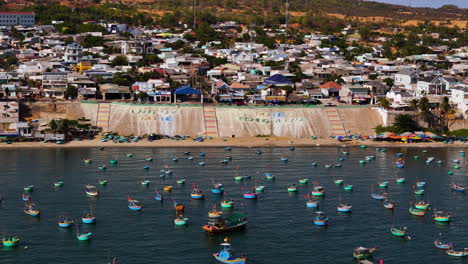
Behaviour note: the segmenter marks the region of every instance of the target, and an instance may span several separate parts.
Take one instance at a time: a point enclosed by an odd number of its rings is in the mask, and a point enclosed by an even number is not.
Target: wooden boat
[[[96,217],[94,215],[93,209],[93,205],[91,202],[90,205],[89,211],[85,213],[85,214],[82,218],[82,223],[89,224],[95,224],[96,222]]]
[[[244,229],[248,221],[247,217],[243,214],[234,214],[225,219],[222,217],[213,218],[209,218],[209,220],[208,224],[203,226],[203,230],[210,233],[218,233],[234,231],[240,230]]]
[[[104,165],[99,165],[98,168],[100,170],[106,170],[106,166]]]
[[[416,209],[418,208],[411,208],[413,207],[409,208],[409,213],[416,216],[424,216],[426,212],[426,210]]]
[[[169,185],[167,186],[166,186],[162,189],[166,192],[168,192],[172,191],[173,187],[174,186]]]
[[[445,223],[446,223],[450,222],[451,218],[451,215],[447,212],[441,211],[436,211],[434,214],[434,220],[438,222]]]
[[[323,187],[321,186],[314,186],[314,188],[311,193],[314,196],[323,196],[325,195],[325,191]]]
[[[89,184],[84,187],[86,188],[85,192],[87,196],[96,197],[99,195],[99,191],[97,190],[95,186],[91,185],[90,186]]]
[[[258,192],[263,192],[265,187],[266,186],[260,185],[256,185],[255,187],[255,191]]]
[[[154,159],[151,157],[146,157],[145,160],[147,161],[151,161]]]
[[[128,203],[128,207],[129,209],[134,211],[138,211],[142,209],[142,204],[137,200],[133,200],[130,196],[129,194],[127,198]]]
[[[419,195],[424,195],[425,190],[423,189],[416,189],[415,191],[414,189],[414,194]]]
[[[460,186],[454,183],[450,185],[451,189],[459,192],[463,192],[468,188]]]
[[[337,210],[340,212],[351,212],[352,210],[352,206],[349,204],[340,204],[337,206]]]
[[[266,180],[273,180],[274,178],[273,174],[272,176],[271,174],[272,173],[266,172],[265,175]]]
[[[386,193],[382,194],[380,194],[372,193],[371,196],[373,199],[380,200],[384,200],[386,197],[387,196]]]
[[[189,218],[186,218],[182,216],[179,216],[174,219],[174,224],[177,226],[183,226],[187,225]]]
[[[395,165],[397,168],[403,168],[405,165],[405,163],[403,159],[400,158],[396,160]]]
[[[452,248],[453,246],[452,242],[450,242],[446,243],[439,240],[435,240],[434,242],[434,246],[440,249],[447,250]]]
[[[132,153],[127,153],[126,156],[130,158],[134,156],[133,155]]]
[[[103,185],[107,185],[108,181],[106,180],[98,180],[98,182],[99,184],[105,186]]]
[[[281,158],[280,160],[283,162],[287,162],[289,160],[286,158]]]
[[[208,217],[211,218],[216,218],[221,217],[223,213],[222,212],[222,211],[217,210],[216,205],[215,203],[213,206],[213,210],[209,211],[208,213]]]
[[[144,180],[140,182],[142,184],[140,185],[147,186],[149,185],[151,181],[149,180]]]
[[[155,194],[154,199],[158,201],[162,201],[163,199],[163,195],[156,191],[155,190]]]
[[[379,182],[378,186],[379,184],[379,187],[383,187],[384,188],[388,187],[388,182],[386,181],[382,181],[384,182]]]
[[[111,159],[113,160],[110,160],[110,164],[114,165],[118,163],[119,162],[115,159]]]
[[[225,238],[223,242],[223,243],[220,244],[222,248],[221,249],[219,253],[217,253],[213,254],[213,256],[217,261],[228,264],[245,264],[246,262],[246,257],[243,257],[239,258],[234,256],[231,251],[231,245],[229,242],[228,238]]]
[[[327,226],[328,224],[328,218],[323,212],[319,211],[317,211],[315,216],[313,220],[314,224],[320,226]]]
[[[198,187],[194,187],[191,193],[191,198],[194,199],[203,199],[204,197],[204,196],[202,192]]]
[[[185,204],[180,202],[174,201],[174,204],[173,204],[175,211],[179,213],[183,212],[185,208]]]
[[[82,161],[86,164],[91,164],[92,162],[92,160],[90,159],[85,159]]]
[[[306,202],[306,206],[309,208],[318,208],[319,204],[319,201],[315,199],[308,199]]]
[[[297,186],[294,184],[291,185],[287,188],[288,192],[296,192],[297,190]]]
[[[334,182],[334,184],[338,185],[343,184],[344,180],[340,179],[336,179],[332,181]]]
[[[223,184],[220,183],[216,183],[215,185],[214,183],[211,189],[211,192],[214,194],[223,194],[224,190],[224,188]]]
[[[308,183],[308,179],[304,178],[303,179],[299,179],[299,183],[302,184],[307,184]]]
[[[397,183],[405,183],[406,179],[402,177],[398,178],[396,180]]]
[[[375,248],[371,248],[359,247],[354,249],[353,250],[353,257],[356,259],[360,260],[370,258],[375,250]]]
[[[2,240],[4,248],[5,247],[13,247],[18,245],[20,241],[20,240],[19,236],[3,236]]]
[[[419,187],[423,187],[427,184],[425,183],[427,182],[420,181],[416,182],[416,186]]]
[[[243,176],[240,176],[238,175],[234,177],[235,181],[242,181],[244,179]]]
[[[31,196],[30,193],[26,192],[25,191],[22,195],[22,200],[24,201],[28,201],[29,200]]]
[[[430,204],[431,203],[427,203],[424,201],[420,201],[416,203],[415,204],[415,208],[418,209],[423,210],[427,210]]]
[[[66,216],[60,216],[58,220],[58,226],[64,228],[68,228],[72,226],[74,222],[73,219],[70,218]]]
[[[244,199],[257,199],[257,195],[256,192],[247,190],[245,191],[244,191],[243,195]]]
[[[31,199],[28,199],[27,203],[25,205],[24,212],[29,215],[32,216],[36,217],[40,215],[40,210],[35,209],[35,204],[31,202]]]
[[[398,237],[404,237],[406,235],[407,229],[406,227],[400,228],[393,228],[393,226],[390,230],[392,234]]]
[[[384,208],[392,210],[394,209],[395,202],[393,201],[385,200],[383,203]]]
[[[452,249],[447,250],[446,253],[451,256],[462,257],[468,256],[468,248],[464,248],[463,250],[459,250],[459,251]]]
[[[31,185],[23,187],[24,191],[33,191],[34,187],[34,185]]]
[[[353,189],[353,185],[345,185],[344,188],[345,191],[352,191]]]
[[[65,184],[61,181],[55,181],[54,183],[54,187],[61,187]]]
[[[185,184],[185,181],[187,180],[183,179],[179,179],[175,182],[177,182],[177,184]]]
[[[221,207],[224,208],[232,208],[234,205],[234,201],[232,200],[223,200],[221,203]]]

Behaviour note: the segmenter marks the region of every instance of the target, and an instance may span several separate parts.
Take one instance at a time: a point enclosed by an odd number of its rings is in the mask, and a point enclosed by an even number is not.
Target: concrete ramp
[[[346,136],[347,134],[339,113],[336,107],[330,107],[325,109],[327,110],[326,111],[331,131],[331,135],[336,137],[341,136]]]
[[[97,126],[102,128],[103,133],[104,132],[108,132],[109,130],[109,119],[111,103],[100,103],[98,107],[97,118]]]
[[[207,137],[218,137],[218,129],[216,115],[216,111],[214,107],[210,106],[204,106],[203,109],[203,113],[205,128],[205,133]]]

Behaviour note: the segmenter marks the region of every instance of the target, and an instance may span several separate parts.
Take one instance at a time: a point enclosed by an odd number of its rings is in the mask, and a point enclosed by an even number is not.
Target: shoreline
[[[236,138],[220,138],[208,139],[203,142],[194,141],[190,139],[177,141],[168,139],[155,140],[151,142],[144,139],[137,142],[125,143],[103,142],[99,139],[77,141],[73,141],[63,144],[35,142],[15,142],[11,144],[0,144],[0,149],[29,149],[52,148],[89,148],[102,146],[106,148],[178,148],[209,147],[229,147],[256,148],[285,147],[357,147],[364,145],[374,147],[382,147],[389,148],[402,147],[437,148],[441,147],[454,148],[468,148],[468,143],[458,142],[451,144],[445,144],[441,142],[428,142],[414,143],[392,142],[365,140],[356,140],[344,142],[340,142],[335,139],[319,138],[314,140],[310,138],[269,137],[240,137]]]

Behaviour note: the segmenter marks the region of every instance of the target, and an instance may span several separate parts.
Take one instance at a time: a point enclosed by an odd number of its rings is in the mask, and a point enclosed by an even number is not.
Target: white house
[[[411,89],[413,85],[417,83],[419,78],[419,74],[418,72],[408,68],[407,68],[395,74],[395,84],[397,85],[401,85],[405,86],[405,89]]]
[[[424,94],[434,94],[438,95],[445,94],[449,91],[451,87],[455,87],[458,83],[457,79],[453,77],[445,77],[441,75],[431,75],[418,80],[417,85],[416,93],[419,95]]]
[[[450,100],[459,110],[463,115],[466,119],[468,116],[468,87],[464,86],[458,86],[451,89],[451,95]]]

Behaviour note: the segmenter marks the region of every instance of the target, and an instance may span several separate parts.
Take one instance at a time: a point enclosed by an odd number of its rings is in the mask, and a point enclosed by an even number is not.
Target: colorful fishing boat
[[[223,212],[218,210],[217,211],[216,204],[213,205],[213,210],[209,211],[208,213],[208,217],[211,218],[217,218],[222,216]]]
[[[434,220],[437,222],[446,223],[450,222],[451,218],[451,216],[448,212],[442,211],[438,211],[434,212]]]
[[[351,212],[352,210],[352,206],[349,204],[340,204],[337,206],[337,210],[340,212]]]
[[[179,214],[183,212],[185,208],[185,204],[181,202],[175,201],[174,200],[173,207],[174,205],[174,209],[178,214],[179,212]]]
[[[338,185],[343,184],[344,180],[340,179],[336,179],[332,181],[334,182],[334,184]]]
[[[314,187],[314,188],[311,193],[314,196],[323,196],[325,195],[325,191],[323,187],[321,186],[317,186],[319,185],[315,186]]]
[[[91,185],[90,186],[89,184],[85,186],[85,192],[87,196],[93,197],[97,197],[99,195],[99,191],[97,190],[95,186]]]
[[[105,186],[103,185],[107,185],[108,181],[103,179],[104,180],[98,180],[98,182],[99,184]]]
[[[243,193],[244,200],[245,199],[257,199],[257,193],[254,191],[245,190]]]
[[[424,189],[416,189],[415,191],[414,189],[414,194],[419,195],[424,195],[425,191]]]
[[[308,179],[304,178],[303,179],[299,179],[299,183],[302,184],[307,184],[308,183]]]
[[[194,199],[202,199],[204,198],[204,194],[202,192],[198,187],[194,187],[191,193],[191,198]]]
[[[223,242],[223,243],[220,244],[222,248],[221,249],[219,253],[212,254],[217,261],[228,264],[245,264],[246,262],[246,257],[243,257],[239,258],[234,256],[231,251],[231,245],[229,242],[228,238],[225,238]]]
[[[397,183],[405,183],[406,179],[402,177],[398,178],[396,180]]]
[[[74,222],[73,219],[70,218],[66,216],[60,216],[58,220],[58,226],[64,228],[68,228],[72,226]]]
[[[460,186],[454,183],[450,185],[451,189],[459,192],[463,192],[468,188]]]
[[[142,184],[140,185],[147,186],[149,185],[151,181],[149,180],[144,180],[140,182]]]
[[[315,199],[308,199],[306,202],[306,206],[309,208],[318,208],[319,204],[319,201]]]
[[[82,161],[86,164],[91,164],[92,162],[92,160],[90,159],[85,159]]]
[[[163,189],[163,191],[167,192],[171,192],[173,188],[173,186],[169,185],[168,186],[164,186]]]
[[[175,181],[178,183],[176,184],[185,184],[185,181],[187,180],[183,179],[179,179]]]
[[[154,199],[158,201],[162,201],[163,199],[163,195],[156,191],[155,190],[155,194]]]
[[[100,170],[106,170],[106,166],[104,165],[99,165],[98,168]]]
[[[145,160],[147,161],[151,161],[154,159],[151,157],[146,157]]]
[[[32,203],[31,199],[28,199],[27,203],[25,205],[24,212],[29,215],[32,216],[36,217],[40,215],[40,210],[37,210],[34,203]]]
[[[76,238],[80,241],[87,241],[91,239],[92,233],[90,232],[82,233],[80,234],[77,230]]]
[[[23,187],[24,191],[33,191],[34,187],[34,185],[31,185]]]
[[[344,188],[345,191],[352,191],[353,189],[353,185],[345,185]]]
[[[424,187],[426,184],[426,182],[422,181],[418,181],[417,183],[416,181],[416,186],[419,187]]]
[[[383,203],[384,208],[392,210],[394,209],[395,203],[394,201],[390,201],[386,199],[385,200]]]
[[[398,237],[404,237],[406,235],[407,229],[406,227],[400,228],[393,228],[393,226],[390,230],[392,234]]]
[[[5,247],[14,247],[18,245],[20,241],[20,240],[19,236],[3,236],[2,240],[4,248]]]
[[[272,173],[266,172],[265,175],[266,180],[273,180],[274,178],[273,174],[272,176],[271,174]]]
[[[265,188],[265,186],[261,185],[256,185],[255,187],[255,191],[258,192],[263,192]]]
[[[411,208],[413,207],[409,208],[409,213],[416,216],[424,216],[426,212],[426,210],[416,209],[418,208]]]
[[[244,229],[248,221],[247,217],[243,214],[238,213],[240,214],[234,214],[226,218],[221,217],[213,218],[209,218],[208,224],[207,225],[203,225],[203,230],[210,233],[218,233],[234,231],[240,230]]]
[[[359,260],[366,259],[372,257],[372,255],[375,250],[375,248],[369,248],[371,249],[364,247],[358,247],[354,249],[353,250],[353,256],[354,258]]]
[[[236,175],[235,178],[234,176],[235,181],[242,181],[244,179],[243,176]]]
[[[437,164],[443,164],[443,161],[441,160],[437,160]]]
[[[110,160],[110,164],[114,165],[118,163],[119,162],[115,159],[111,159],[113,160]]]
[[[234,201],[232,200],[223,200],[221,203],[221,207],[224,208],[232,208],[234,205]]]
[[[89,224],[95,224],[96,222],[96,217],[94,215],[93,209],[93,205],[90,201],[90,207],[88,212],[85,212],[85,214],[82,218],[82,223]]]
[[[142,204],[137,200],[133,200],[130,196],[129,194],[127,198],[128,203],[128,207],[129,209],[134,211],[138,211],[142,209]]]
[[[448,243],[440,241],[441,240],[435,240],[434,242],[434,246],[440,249],[447,250],[451,249],[453,246],[452,242],[448,242]]]
[[[297,186],[294,184],[291,185],[287,188],[288,192],[296,192],[297,190]]]
[[[30,193],[26,192],[25,191],[22,195],[22,200],[24,201],[28,201],[29,200],[31,196]]]
[[[323,212],[319,211],[317,211],[314,218],[313,219],[314,224],[320,226],[327,226],[328,224],[329,219],[328,218]]]
[[[386,197],[387,196],[386,193],[380,194],[372,193],[371,196],[373,199],[380,200],[384,200]]]
[[[457,250],[459,251],[452,249],[450,249],[446,251],[447,254],[451,256],[459,257],[463,257],[468,256],[468,248],[464,248],[463,250]]]
[[[388,187],[388,182],[386,181],[382,181],[384,182],[379,182],[378,186],[379,184],[379,187],[385,188]]]
[[[427,210],[430,204],[431,203],[427,203],[424,201],[420,201],[416,203],[415,204],[415,208],[418,209],[423,210]]]
[[[402,159],[400,158],[396,160],[395,164],[397,168],[403,168],[405,165],[405,161]]]
[[[224,190],[224,188],[223,184],[220,183],[216,183],[215,185],[214,183],[211,189],[211,192],[214,194],[223,194]]]
[[[55,181],[54,183],[54,187],[62,187],[64,184],[64,182],[60,181]]]
[[[185,218],[184,216],[179,216],[174,219],[174,224],[177,226],[183,226],[187,225],[189,218]]]

